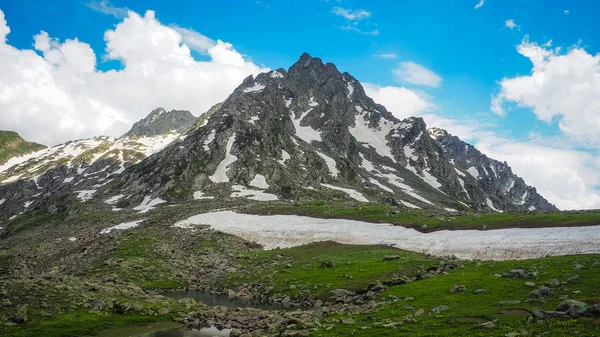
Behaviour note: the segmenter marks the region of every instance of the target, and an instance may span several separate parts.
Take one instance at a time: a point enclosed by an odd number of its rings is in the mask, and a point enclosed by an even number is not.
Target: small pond
[[[285,306],[279,303],[266,303],[252,299],[230,298],[226,295],[199,291],[188,290],[186,291],[175,291],[162,293],[161,295],[177,300],[185,298],[192,298],[209,306],[223,306],[231,308],[252,308],[266,310],[285,310],[296,309],[293,307]]]
[[[158,331],[138,336],[139,337],[229,337],[231,330],[229,329],[218,330],[217,328],[213,327],[205,328],[199,330],[186,330],[182,328],[178,329],[174,329]]]

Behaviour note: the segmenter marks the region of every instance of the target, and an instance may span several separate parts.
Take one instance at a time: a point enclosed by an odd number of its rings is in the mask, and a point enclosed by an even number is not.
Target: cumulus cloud
[[[565,15],[569,15],[570,11],[565,9],[564,11],[563,9],[563,11]]]
[[[487,135],[473,144],[481,151],[490,157],[501,161],[505,161],[512,167],[514,172],[520,176],[529,184],[536,187],[539,193],[560,209],[595,209],[600,208],[600,192],[593,187],[600,184],[600,177],[597,173],[600,169],[600,164],[594,155],[584,152],[568,149],[562,149],[555,146],[533,142],[525,143]]]
[[[511,78],[505,78],[500,81],[501,92],[492,99],[492,110],[497,106],[511,102],[523,107],[531,108],[536,115],[538,119],[550,123],[557,122],[561,131],[566,135],[586,146],[600,148],[600,120],[599,116],[600,106],[600,54],[592,55],[582,48],[575,46],[565,53],[561,53],[559,49],[553,49],[530,42],[527,35],[516,50],[531,61],[532,67],[530,74]]]
[[[134,122],[144,117],[153,109],[160,106],[170,109],[186,109],[197,115],[206,111],[214,104],[225,99],[247,76],[266,70],[247,60],[228,43],[219,40],[214,41],[190,30],[176,29],[162,24],[157,20],[153,11],[148,11],[142,16],[132,11],[112,30],[107,30],[104,36],[106,51],[105,59],[120,61],[123,65],[121,70],[98,71],[96,67],[97,57],[89,45],[75,38],[59,41],[43,31],[34,37],[34,49],[18,49],[6,43],[6,37],[11,31],[0,9],[0,121],[0,129],[16,130],[26,139],[47,144],[53,144],[79,138],[101,135],[119,136],[128,130]],[[209,55],[210,61],[197,62],[191,55],[190,47]]]
[[[377,103],[384,105],[397,118],[402,119],[413,116],[418,116],[424,112],[433,110],[437,107],[433,103],[429,102],[424,96],[416,92],[403,87],[387,86],[380,86],[369,83],[364,83],[363,85],[366,94],[370,97]]]
[[[600,158],[592,153],[575,150],[563,145],[568,143],[560,139],[549,139],[537,136],[525,142],[501,136],[495,131],[497,126],[493,118],[486,116],[473,116],[460,119],[444,117],[434,103],[424,94],[401,87],[388,86],[382,87],[367,83],[363,85],[366,93],[378,103],[383,105],[397,117],[401,119],[413,116],[423,117],[428,127],[441,127],[462,140],[469,142],[486,155],[497,160],[508,162],[515,173],[523,178],[527,184],[535,186],[540,194],[561,209],[587,209],[600,208],[600,192],[593,187],[600,185],[600,177],[597,173],[600,169]]]
[[[478,2],[475,6],[475,9],[479,9],[480,8],[484,5],[485,1],[486,0],[480,0],[479,3]]]
[[[399,64],[398,68],[394,69],[393,72],[398,80],[401,82],[406,82],[417,85],[424,86],[437,87],[441,84],[442,78],[438,75],[432,71],[428,69],[423,66],[413,62],[403,62]]]
[[[507,19],[505,23],[505,27],[506,27],[512,30],[515,28],[518,28],[518,26],[514,21],[513,19]]]
[[[334,7],[331,12],[338,16],[340,16],[350,21],[356,21],[365,19],[370,17],[372,13],[363,9],[356,10],[340,8],[341,7]]]

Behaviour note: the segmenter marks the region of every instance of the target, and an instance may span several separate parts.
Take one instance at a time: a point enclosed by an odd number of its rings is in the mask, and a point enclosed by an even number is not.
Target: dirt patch
[[[502,309],[501,312],[502,314],[507,315],[526,315],[530,313],[529,311],[525,309],[515,308],[513,309]]]
[[[586,299],[588,300],[584,300],[582,301],[589,305],[599,304],[600,303],[600,299]]]

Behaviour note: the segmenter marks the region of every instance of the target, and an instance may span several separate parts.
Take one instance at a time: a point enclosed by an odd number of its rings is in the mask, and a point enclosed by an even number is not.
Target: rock
[[[418,309],[414,314],[414,316],[419,316],[423,314],[424,314],[425,311],[422,309]]]
[[[556,311],[565,312],[572,318],[578,318],[583,316],[588,306],[585,302],[574,300],[565,300],[556,307]]]
[[[508,272],[508,277],[515,278],[525,278],[526,274],[524,270],[520,268],[516,268],[511,270]]]
[[[529,295],[529,299],[543,301],[546,297],[550,297],[554,295],[554,291],[550,288],[545,286],[541,286],[537,289],[532,291]]]
[[[531,287],[530,288],[537,286],[536,285],[534,282],[527,281],[529,282],[525,282],[525,286],[527,287]]]
[[[400,259],[400,256],[398,255],[392,255],[388,256],[384,256],[382,260],[383,261],[388,261]]]
[[[450,290],[449,292],[451,293],[462,292],[467,290],[466,286],[462,285],[454,285]]]
[[[588,268],[584,265],[576,263],[577,264],[573,264],[572,269],[574,270],[579,270]]]
[[[350,302],[352,298],[357,294],[352,291],[351,291],[344,289],[335,289],[330,292],[334,295],[331,298],[335,300],[336,302],[341,303],[345,303]]]
[[[296,285],[293,285],[293,284],[289,286],[289,289],[293,290],[296,289]]]
[[[439,313],[443,311],[451,309],[448,306],[444,305],[439,305],[441,306],[434,307],[434,308],[430,310],[435,313]]]
[[[556,280],[558,279],[555,279],[551,280],[545,283],[546,286],[549,287],[556,287],[560,286],[560,281]]]
[[[485,322],[480,324],[475,327],[477,329],[492,329],[496,327],[494,323],[492,322]]]
[[[340,323],[350,325],[356,324],[355,323],[354,319],[345,317],[344,318],[340,318]]]
[[[158,315],[167,315],[172,311],[168,308],[163,308],[159,309],[158,313],[160,314]]]
[[[596,318],[600,317],[600,303],[597,303],[586,308],[585,315],[591,317],[596,317]]]
[[[480,294],[486,293],[488,291],[485,289],[475,289],[473,293],[477,295]]]
[[[284,337],[285,336],[311,336],[311,331],[309,330],[285,330],[280,336]]]
[[[451,324],[453,325],[457,323],[456,319],[454,317],[450,317],[446,322],[447,324]]]
[[[371,290],[375,292],[380,292],[385,290],[385,286],[379,282],[377,283],[371,287]]]
[[[226,272],[229,273],[236,273],[237,271],[237,269],[232,267],[230,267],[226,269]]]
[[[404,299],[406,301],[414,301],[414,297],[412,296],[410,296]]]

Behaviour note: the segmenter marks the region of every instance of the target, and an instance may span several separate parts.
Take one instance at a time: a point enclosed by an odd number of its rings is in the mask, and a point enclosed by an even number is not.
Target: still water
[[[231,329],[227,329],[219,330],[213,326],[208,328],[204,328],[198,331],[180,329],[164,330],[142,335],[137,337],[229,337]]]
[[[223,306],[231,308],[252,308],[266,310],[280,310],[293,309],[295,308],[286,307],[279,303],[266,303],[251,299],[229,298],[227,295],[210,293],[205,292],[188,290],[189,291],[179,291],[167,292],[160,294],[162,295],[176,300],[186,298],[192,298],[209,306]]]

